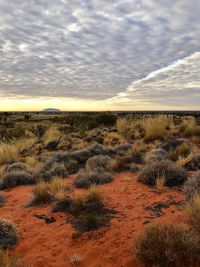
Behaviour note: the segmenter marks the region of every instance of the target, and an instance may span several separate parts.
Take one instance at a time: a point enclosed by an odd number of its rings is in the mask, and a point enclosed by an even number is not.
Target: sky
[[[76,0],[0,0],[0,110],[4,111],[19,110],[40,110],[51,107],[63,110],[168,110],[184,109],[191,110],[200,109],[200,0]]]

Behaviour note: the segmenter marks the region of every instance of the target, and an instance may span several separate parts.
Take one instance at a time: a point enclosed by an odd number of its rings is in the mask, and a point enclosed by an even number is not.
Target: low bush
[[[11,172],[28,172],[28,166],[24,163],[20,162],[16,162],[18,163],[14,163],[9,165],[8,164],[5,170],[10,173]]]
[[[77,161],[75,160],[69,160],[65,165],[66,168],[69,174],[73,174],[77,172],[79,169],[79,165]]]
[[[153,267],[153,266],[162,267],[178,267],[199,266],[200,262],[200,258],[199,254],[200,252],[200,248],[199,237],[191,233],[184,228],[180,226],[175,226],[171,224],[163,224],[153,223],[155,224],[148,225],[140,236],[138,236],[136,243],[136,248],[135,252],[138,260],[146,266]]]
[[[192,198],[196,195],[200,195],[200,172],[197,172],[197,173],[190,177],[188,179],[184,186],[184,192],[187,200],[193,199]]]
[[[187,175],[183,168],[170,161],[162,161],[160,162],[156,162],[147,164],[142,170],[140,174],[139,173],[138,181],[148,185],[155,186],[156,180],[160,178],[164,178],[164,185],[169,187],[181,185],[187,180]]]
[[[28,185],[35,184],[37,181],[37,179],[31,174],[27,172],[21,171],[17,171],[19,172],[11,172],[2,177],[0,184],[0,189],[3,189],[15,187],[21,185]]]
[[[98,172],[111,171],[111,158],[109,156],[97,155],[92,157],[87,160],[86,165],[85,167],[87,172]]]
[[[161,149],[157,148],[159,149],[154,149],[149,152],[145,155],[145,161],[146,163],[150,163],[152,162],[166,160],[168,156],[167,152],[163,149]]]
[[[0,248],[6,248],[14,246],[17,242],[19,237],[18,232],[14,224],[9,221],[2,219],[0,219]]]
[[[83,170],[79,171],[75,178],[74,183],[77,188],[88,188],[92,185],[95,185],[108,183],[112,181],[112,174],[108,172],[87,172]]]

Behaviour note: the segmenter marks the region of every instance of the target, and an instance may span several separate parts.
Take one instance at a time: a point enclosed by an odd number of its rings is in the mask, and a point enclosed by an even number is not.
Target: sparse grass
[[[6,248],[14,246],[17,242],[19,237],[18,232],[14,224],[9,221],[2,219],[0,219],[0,248]]]
[[[139,235],[136,241],[136,246],[135,253],[139,261],[146,266],[153,267],[155,266],[160,267],[180,267],[199,266],[200,262],[200,256],[199,258],[200,248],[199,237],[187,231],[188,230],[181,226],[176,226],[172,224],[162,224],[154,223],[146,227],[142,234]]]
[[[8,251],[9,250],[6,250],[0,249],[0,266],[3,267],[21,267],[19,266],[20,262],[20,258],[15,256],[10,255]]]

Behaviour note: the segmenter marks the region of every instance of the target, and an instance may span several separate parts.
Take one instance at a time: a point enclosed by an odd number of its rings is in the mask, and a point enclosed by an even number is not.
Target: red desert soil
[[[33,216],[37,213],[44,214],[51,216],[50,212],[51,206],[25,208],[22,206],[31,200],[31,186],[22,186],[12,189],[5,190],[7,201],[6,205],[0,209],[0,217],[10,220],[15,223],[20,232],[20,240],[18,244],[12,251],[13,254],[20,255],[23,266],[40,267],[64,267],[73,266],[70,260],[71,255],[79,255],[79,261],[78,266],[85,267],[141,267],[136,262],[133,255],[134,240],[139,232],[143,229],[144,225],[148,221],[174,221],[178,223],[184,221],[178,206],[173,205],[168,208],[163,209],[164,213],[160,218],[153,218],[154,213],[151,211],[145,211],[144,206],[151,205],[156,202],[164,202],[173,197],[175,200],[179,201],[183,199],[183,194],[175,189],[164,189],[159,195],[159,191],[139,183],[136,181],[137,175],[128,173],[122,173],[117,175],[112,183],[101,186],[107,197],[107,207],[118,212],[108,226],[96,231],[85,233],[80,237],[73,239],[71,237],[74,231],[71,225],[67,222],[68,215],[63,213],[56,213],[52,215],[56,220],[56,222],[48,224],[44,221]],[[68,179],[68,183],[73,179]]]

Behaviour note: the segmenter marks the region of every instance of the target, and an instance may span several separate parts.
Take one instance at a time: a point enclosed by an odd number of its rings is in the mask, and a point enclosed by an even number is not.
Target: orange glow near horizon
[[[105,100],[82,100],[66,98],[51,98],[43,99],[45,98],[23,99],[18,99],[10,98],[12,99],[6,98],[8,99],[0,99],[0,111],[41,111],[47,108],[56,108],[62,111],[91,111],[122,110],[126,111],[137,110],[197,110],[198,108],[194,106],[186,106],[188,107],[180,106],[175,107],[177,108],[167,106],[159,105],[152,105],[144,103],[137,103],[131,104],[127,106],[125,102],[124,106],[122,101],[119,105],[119,103],[113,99]]]

